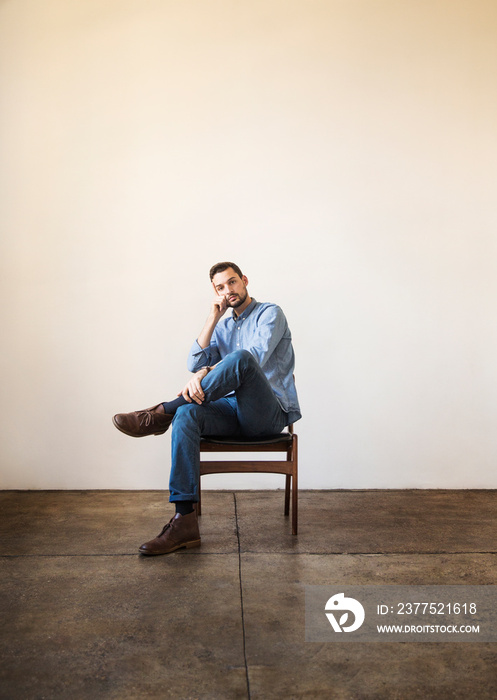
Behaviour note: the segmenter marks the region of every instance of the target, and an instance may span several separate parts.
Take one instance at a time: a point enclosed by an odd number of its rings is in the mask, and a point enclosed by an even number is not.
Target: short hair
[[[240,268],[234,262],[222,262],[218,263],[211,267],[209,274],[210,276],[210,280],[212,281],[214,276],[218,273],[226,270],[232,268],[237,275],[238,275],[241,279],[243,275]]]

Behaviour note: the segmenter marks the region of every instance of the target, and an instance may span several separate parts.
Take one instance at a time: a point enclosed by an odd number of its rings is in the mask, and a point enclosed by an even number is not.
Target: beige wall
[[[1,455],[3,488],[161,488],[167,486],[170,436],[135,441],[115,431],[110,421],[114,412],[141,408],[176,394],[186,379],[185,354],[207,315],[210,298],[207,269],[219,259],[236,259],[249,277],[253,296],[282,304],[294,332],[298,382],[304,418],[299,424],[302,488],[497,487],[496,360],[497,4],[492,0],[48,0],[5,0],[0,3],[1,173]],[[212,479],[205,486],[274,486],[273,477]]]

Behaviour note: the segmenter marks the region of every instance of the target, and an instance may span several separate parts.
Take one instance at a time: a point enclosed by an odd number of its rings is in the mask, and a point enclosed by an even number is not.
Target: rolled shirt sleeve
[[[187,367],[190,372],[196,372],[201,368],[207,366],[211,366],[218,363],[221,358],[215,341],[211,341],[210,345],[204,349],[201,348],[197,340],[195,340],[190,350],[187,362]]]

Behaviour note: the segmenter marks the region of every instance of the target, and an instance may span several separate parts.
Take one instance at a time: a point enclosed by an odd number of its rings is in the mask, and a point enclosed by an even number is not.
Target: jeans
[[[205,397],[202,404],[190,403],[177,408],[172,424],[172,465],[169,485],[171,502],[186,500],[197,502],[200,461],[199,445],[201,436],[217,435],[221,436],[254,437],[279,433],[288,423],[288,415],[281,407],[264,373],[251,353],[245,350],[229,353],[201,382]]]

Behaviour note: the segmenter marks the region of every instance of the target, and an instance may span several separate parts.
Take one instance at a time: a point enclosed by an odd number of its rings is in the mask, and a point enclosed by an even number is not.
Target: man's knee
[[[242,350],[237,350],[232,353],[236,358],[242,361],[251,362],[255,362],[255,359],[253,355],[249,351],[245,349],[240,349]]]
[[[254,356],[248,350],[242,349],[231,352],[228,356],[224,359],[227,360],[235,366],[238,367],[245,368],[258,367],[258,364]]]

